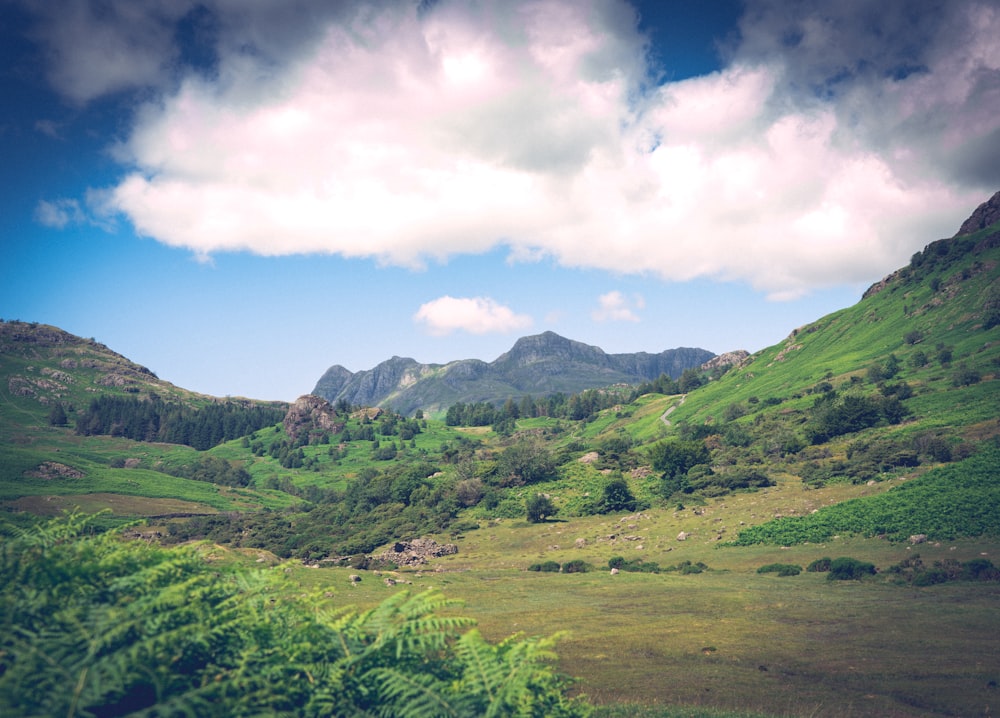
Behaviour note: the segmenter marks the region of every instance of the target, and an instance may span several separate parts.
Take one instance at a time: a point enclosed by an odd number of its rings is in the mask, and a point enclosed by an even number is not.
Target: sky
[[[317,0],[0,0],[0,318],[46,323],[101,342],[178,386],[212,395],[291,400],[310,391],[328,366],[364,371],[395,355],[433,364],[474,357],[491,362],[522,336],[548,331],[616,353],[698,347],[717,352],[770,347],[804,324],[857,302],[864,290],[935,239],[952,236],[966,217],[1000,187],[1000,2],[995,0],[722,0],[693,3],[610,0],[410,0],[334,3]]]

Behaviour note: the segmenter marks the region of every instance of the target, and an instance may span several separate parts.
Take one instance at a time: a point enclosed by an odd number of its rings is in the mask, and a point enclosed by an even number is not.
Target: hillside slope
[[[528,394],[538,397],[561,392],[567,394],[618,383],[634,384],[654,379],[664,373],[676,379],[687,369],[699,367],[715,355],[704,349],[678,348],[655,354],[644,353],[608,354],[599,348],[564,338],[552,332],[520,338],[511,349],[492,362],[470,359],[453,361],[443,365],[422,364],[410,358],[393,357],[370,370],[353,373],[338,364],[330,367],[318,381],[312,393],[333,402],[343,400],[351,404],[371,406],[389,405],[404,415],[410,415],[418,408],[429,414],[441,414],[452,404],[479,402],[497,403]]]

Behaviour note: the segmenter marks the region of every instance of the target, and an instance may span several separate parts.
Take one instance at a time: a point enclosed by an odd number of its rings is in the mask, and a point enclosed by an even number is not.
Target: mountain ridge
[[[697,369],[716,355],[705,349],[681,347],[654,354],[644,352],[609,354],[600,348],[563,337],[550,330],[539,334],[519,338],[510,349],[491,362],[475,359],[461,359],[442,364],[423,364],[411,358],[394,356],[369,370],[351,372],[340,365],[333,365],[320,377],[311,393],[335,403],[341,400],[358,405],[390,405],[405,416],[418,409],[429,413],[442,412],[457,402],[501,402],[510,397],[576,392],[618,383],[640,383],[666,374],[676,379],[687,369]]]

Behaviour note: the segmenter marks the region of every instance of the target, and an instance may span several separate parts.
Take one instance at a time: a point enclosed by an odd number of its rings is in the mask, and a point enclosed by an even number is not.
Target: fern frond
[[[379,685],[379,714],[385,718],[459,718],[474,715],[462,709],[459,695],[450,694],[445,684],[429,674],[403,672],[392,667],[374,669],[367,675]]]

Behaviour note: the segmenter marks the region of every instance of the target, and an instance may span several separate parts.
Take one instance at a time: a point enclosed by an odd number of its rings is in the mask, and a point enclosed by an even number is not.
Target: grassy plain
[[[659,510],[623,517],[593,517],[536,525],[510,520],[494,521],[457,539],[459,554],[435,560],[426,569],[368,574],[355,587],[348,581],[348,569],[295,569],[296,578],[306,586],[333,591],[333,602],[369,606],[401,588],[384,583],[391,576],[411,591],[433,586],[465,603],[461,613],[476,619],[484,635],[493,641],[518,632],[539,636],[566,631],[559,645],[560,669],[580,679],[579,689],[607,711],[598,715],[697,716],[722,711],[779,716],[901,716],[990,715],[1000,696],[1000,658],[995,650],[1000,620],[1000,585],[959,583],[920,588],[893,583],[883,574],[864,581],[829,581],[821,572],[789,577],[756,574],[757,567],[776,562],[805,565],[819,557],[851,556],[886,568],[918,552],[925,562],[1000,555],[1000,541],[969,540],[909,547],[876,539],[841,538],[822,546],[719,548],[714,526],[753,513],[804,508],[819,497],[785,496],[780,489],[768,495],[735,495],[706,506],[702,515]],[[616,554],[656,561],[665,567],[688,561],[709,565],[701,574],[610,574],[606,561]],[[529,572],[526,566],[541,560],[567,561],[581,558],[595,566],[592,572],[568,574]],[[692,533],[684,542],[676,539],[680,530]]]

